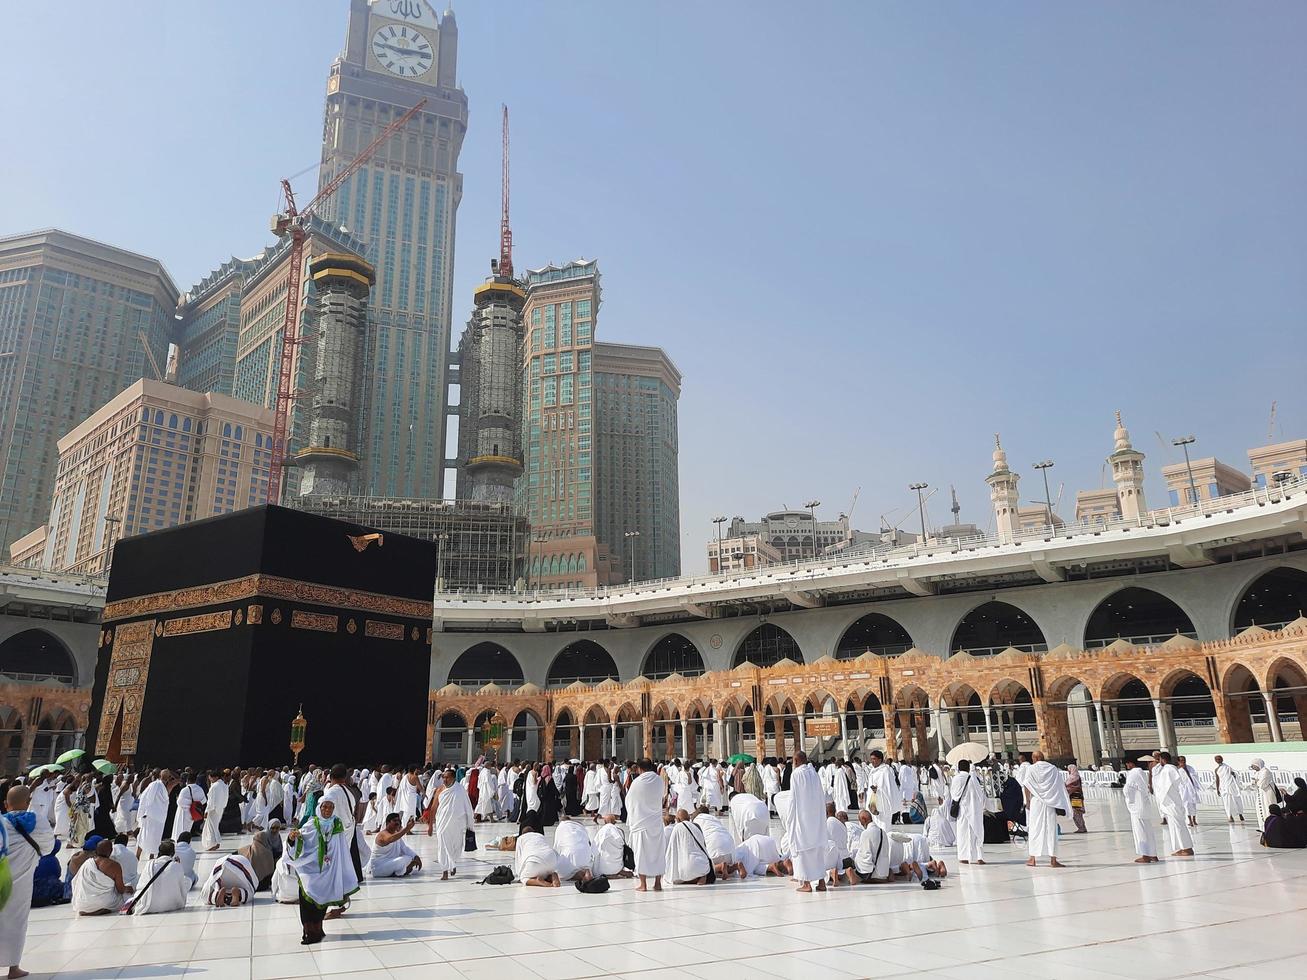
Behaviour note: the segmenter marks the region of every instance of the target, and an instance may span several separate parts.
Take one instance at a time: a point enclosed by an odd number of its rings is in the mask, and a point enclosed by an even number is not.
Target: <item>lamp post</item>
[[[718,543],[717,562],[718,562],[716,570],[718,574],[722,573],[722,544],[723,540],[722,533],[722,527],[727,518],[724,515],[713,518],[712,521],[716,526]]]
[[[925,544],[927,536],[926,529],[926,523],[924,517],[924,500],[922,492],[930,485],[927,482],[911,483],[908,489],[916,491],[918,497],[919,513],[921,528],[921,544]]]
[[[1050,528],[1054,525],[1053,517],[1047,472],[1047,470],[1055,465],[1051,459],[1046,459],[1032,464],[1034,468],[1040,470],[1042,474],[1046,493],[1047,522]]]
[[[624,532],[624,537],[628,539],[631,555],[631,576],[630,580],[632,584],[636,581],[636,552],[637,540],[640,536],[640,530],[632,530]]]
[[[437,556],[437,567],[436,590],[438,593],[444,591],[443,565],[443,556],[444,548],[450,537],[447,532],[442,532],[437,535],[437,543],[438,547]]]
[[[1196,441],[1195,436],[1191,434],[1171,440],[1173,445],[1181,447],[1184,453],[1186,468],[1191,494],[1190,503],[1196,505],[1198,501],[1198,497],[1195,480],[1187,447]]]
[[[305,746],[306,740],[307,721],[302,713],[302,703],[296,716],[291,723],[291,734],[289,747],[294,757],[294,764],[298,765],[299,757]]]
[[[813,499],[802,505],[809,510],[812,522],[813,550],[813,559],[819,554],[818,543],[817,524],[815,516],[815,511],[816,507],[821,505],[821,500]]]

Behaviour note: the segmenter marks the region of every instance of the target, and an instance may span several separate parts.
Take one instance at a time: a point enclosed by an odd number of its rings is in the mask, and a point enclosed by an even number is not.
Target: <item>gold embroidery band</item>
[[[293,609],[291,619],[291,628],[304,629],[325,632],[336,632],[338,627],[338,616]]]
[[[365,637],[380,638],[392,640],[403,640],[405,630],[403,624],[371,620],[367,620],[365,626]]]
[[[167,620],[163,624],[163,636],[167,637],[192,634],[201,632],[228,629],[232,624],[232,614],[230,610],[200,614]]]

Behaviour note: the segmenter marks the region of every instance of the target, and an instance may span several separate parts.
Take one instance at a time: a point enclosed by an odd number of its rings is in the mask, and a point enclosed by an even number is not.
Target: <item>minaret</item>
[[[1009,469],[1006,453],[1001,446],[999,435],[995,434],[996,447],[993,456],[994,469],[986,479],[991,489],[991,500],[993,504],[998,534],[1002,541],[1007,542],[1014,540],[1019,524],[1018,512],[1019,504],[1018,484],[1020,476]]]
[[[1144,454],[1133,447],[1119,411],[1115,414],[1117,425],[1114,434],[1114,450],[1107,460],[1112,468],[1113,479],[1117,487],[1119,504],[1122,518],[1128,520],[1138,520],[1147,512],[1143,490],[1144,475],[1143,466]]]

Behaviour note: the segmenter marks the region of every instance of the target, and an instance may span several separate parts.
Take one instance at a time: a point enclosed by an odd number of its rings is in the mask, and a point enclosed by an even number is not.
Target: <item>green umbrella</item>
[[[63,772],[65,767],[61,765],[53,763],[37,767],[31,771],[30,775],[34,776],[41,775],[51,772]]]
[[[110,775],[115,774],[117,770],[117,766],[113,763],[104,759],[96,759],[91,764],[94,769],[103,774]]]
[[[742,762],[745,763],[753,763],[756,761],[754,757],[748,754],[742,753],[738,753],[729,757],[728,763],[733,764]]]
[[[61,754],[56,760],[57,763],[64,764],[75,761],[85,755],[85,750],[81,749],[72,749]]]

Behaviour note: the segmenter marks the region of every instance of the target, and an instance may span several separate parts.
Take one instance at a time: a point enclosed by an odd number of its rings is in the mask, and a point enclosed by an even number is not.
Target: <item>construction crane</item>
[[[501,250],[498,268],[498,274],[509,279],[513,278],[512,247],[512,235],[509,216],[510,183],[509,156],[509,116],[507,104],[502,104],[502,179]]]
[[[156,381],[165,381],[164,376],[160,371],[156,358],[150,348],[148,340],[145,331],[141,330],[138,335],[149,363],[154,373]]]
[[[850,527],[852,527],[852,519],[854,510],[862,488],[860,486],[855,489],[850,506],[847,513],[844,516],[850,521]]]
[[[276,390],[272,455],[269,471],[268,502],[280,503],[287,452],[287,429],[290,402],[292,398],[291,381],[294,348],[303,341],[297,336],[300,290],[303,272],[304,251],[309,217],[388,140],[422,110],[427,100],[423,99],[392,122],[357,156],[329,180],[302,210],[297,209],[290,179],[282,179],[281,186],[286,208],[272,219],[272,231],[279,237],[291,236],[291,245],[288,263],[285,315],[280,332],[281,348]]]
[[[1273,400],[1271,404],[1267,432],[1267,442],[1270,443],[1273,437],[1275,423],[1277,412],[1277,401]]]

